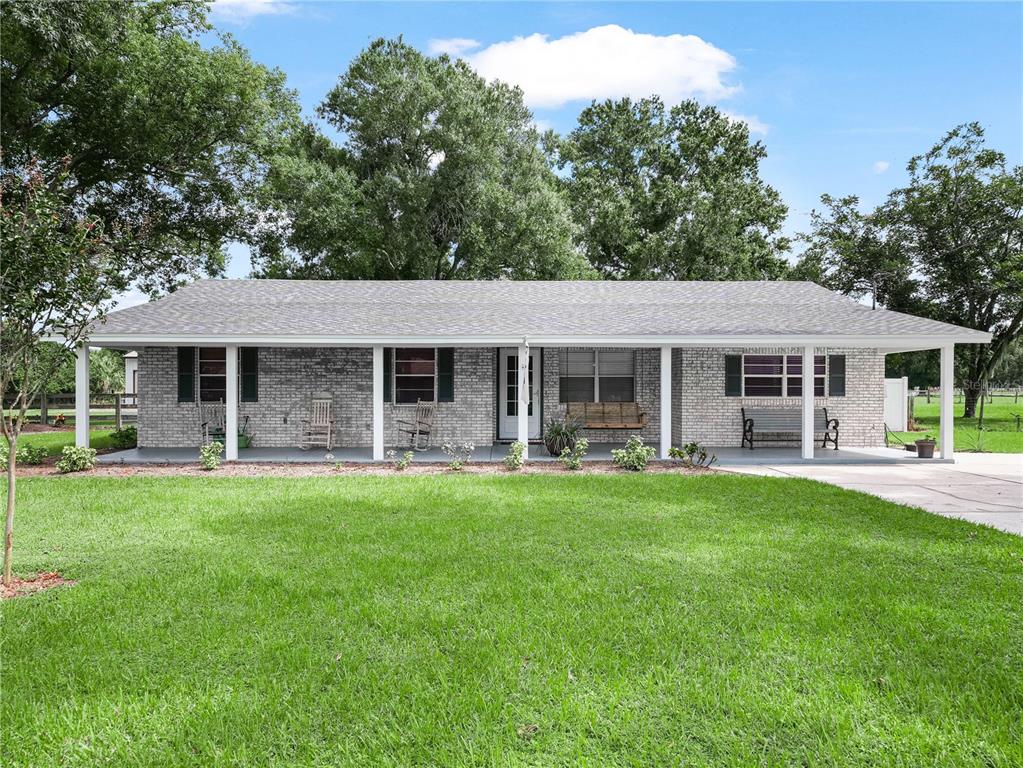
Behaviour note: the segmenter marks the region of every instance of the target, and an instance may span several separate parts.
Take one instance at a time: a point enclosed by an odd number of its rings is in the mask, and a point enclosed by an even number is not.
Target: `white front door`
[[[517,415],[519,406],[517,377],[518,367],[518,353],[516,348],[501,348],[499,352],[499,414],[498,425],[499,439],[514,440],[518,438],[517,429]],[[542,377],[540,373],[540,357],[538,349],[531,349],[529,364],[530,396],[528,425],[529,439],[539,439],[541,435],[540,390]]]

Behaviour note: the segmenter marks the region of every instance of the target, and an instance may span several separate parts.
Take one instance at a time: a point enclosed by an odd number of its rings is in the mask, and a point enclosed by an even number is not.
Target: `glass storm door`
[[[518,408],[522,407],[519,401],[517,376],[518,366],[517,348],[501,348],[499,359],[499,439],[517,440],[517,422]],[[540,397],[541,376],[539,372],[540,361],[538,349],[531,349],[529,364],[530,397],[528,427],[530,439],[539,439],[541,430]]]

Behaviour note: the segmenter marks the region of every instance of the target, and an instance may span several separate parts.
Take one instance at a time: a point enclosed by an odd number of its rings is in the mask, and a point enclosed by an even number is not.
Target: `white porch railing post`
[[[954,460],[954,424],[953,405],[954,383],[954,345],[950,344],[941,347],[940,354],[940,418],[939,422],[940,438],[940,454],[942,459]]]
[[[238,411],[239,389],[238,364],[238,345],[227,345],[226,350],[226,385],[225,418],[225,457],[227,461],[238,461]]]
[[[90,439],[90,364],[89,349],[88,345],[83,345],[76,350],[75,388],[75,445],[81,447],[89,447]]]
[[[518,366],[517,381],[518,400],[517,407],[517,438],[524,446],[523,458],[528,458],[529,426],[529,406],[531,395],[531,390],[529,378],[529,368],[530,352],[528,344],[522,343],[518,348],[517,362]]]
[[[384,348],[380,346],[374,346],[372,352],[373,381],[372,392],[373,397],[372,416],[372,457],[374,461],[382,461],[384,457]]]
[[[660,422],[659,426],[660,434],[660,459],[669,459],[669,452],[672,442],[672,347],[663,344],[660,349]]]
[[[802,356],[802,421],[801,450],[803,459],[814,459],[814,454],[814,354],[815,350],[813,346],[804,346]]]

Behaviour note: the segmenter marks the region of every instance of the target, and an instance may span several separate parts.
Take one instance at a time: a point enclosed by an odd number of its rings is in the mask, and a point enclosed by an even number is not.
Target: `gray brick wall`
[[[758,349],[674,349],[672,378],[673,398],[672,442],[677,446],[693,439],[711,446],[741,446],[741,408],[763,406],[801,408],[800,398],[760,397],[729,397],[725,395],[725,355],[730,354],[755,353],[760,354],[798,354],[801,350],[784,348]],[[884,354],[872,349],[821,349],[816,354],[844,354],[846,358],[846,396],[815,398],[815,407],[827,407],[829,416],[840,420],[840,445],[851,447],[874,447],[883,445]]]
[[[302,419],[307,418],[313,393],[326,391],[333,396],[339,444],[345,446],[370,446],[372,442],[372,350],[367,348],[259,348],[259,401],[239,404],[239,423],[248,415],[248,428],[255,445],[266,447],[298,446],[301,438]],[[145,447],[180,447],[198,445],[200,439],[196,403],[177,403],[177,353],[175,348],[148,347],[139,351],[139,445]],[[454,402],[437,404],[435,443],[470,440],[479,444],[488,444],[494,440],[495,405],[493,383],[495,359],[493,349],[458,348],[455,352]],[[396,420],[408,415],[414,406],[384,405],[385,444],[397,444]]]
[[[255,446],[278,447],[297,446],[313,392],[328,391],[335,399],[340,445],[369,446],[372,442],[372,352],[365,348],[336,348],[320,349],[260,348],[259,353],[259,403],[240,403],[240,418],[247,416]],[[675,349],[673,355],[673,443],[678,445],[692,439],[714,446],[738,446],[741,441],[740,407],[747,406],[784,406],[799,409],[799,399],[725,397],[724,392],[724,355],[751,352],[799,353],[794,349]],[[195,403],[177,403],[177,360],[175,348],[149,347],[139,350],[139,445],[145,447],[196,446],[199,440]],[[454,403],[438,403],[434,444],[470,440],[481,446],[495,440],[496,402],[496,356],[493,348],[456,348],[455,357]],[[852,447],[883,445],[884,355],[875,350],[833,349],[829,353],[846,355],[846,397],[815,399],[841,421],[841,444]],[[636,398],[650,422],[640,433],[650,445],[659,441],[659,349],[635,349]],[[543,420],[565,414],[559,399],[559,349],[546,348],[543,355]],[[387,405],[384,412],[385,444],[397,445],[396,420],[411,412],[411,406]],[[586,430],[586,435],[592,442],[620,442],[628,437],[628,430]]]

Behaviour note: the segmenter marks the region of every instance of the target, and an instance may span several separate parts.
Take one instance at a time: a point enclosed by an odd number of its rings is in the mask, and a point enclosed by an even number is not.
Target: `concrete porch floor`
[[[735,447],[721,447],[708,449],[718,456],[718,466],[836,465],[879,465],[902,464],[932,465],[950,463],[941,459],[920,459],[916,454],[888,448],[871,448],[817,449],[813,461],[803,460],[797,447],[762,447],[752,451]],[[239,451],[239,462],[268,463],[312,463],[335,462],[372,463],[372,452],[370,447],[336,447],[329,457],[323,449],[274,448],[254,447]],[[179,448],[136,448],[99,455],[98,462],[105,463],[148,464],[193,463],[198,462],[198,447]],[[508,453],[508,443],[477,446],[472,459],[477,462],[501,462]],[[584,461],[610,461],[612,449],[622,447],[624,443],[593,443]],[[426,451],[415,452],[415,462],[448,462],[448,458],[439,447],[432,447]],[[530,445],[530,461],[555,461],[542,445]],[[407,447],[394,447],[399,456]]]

